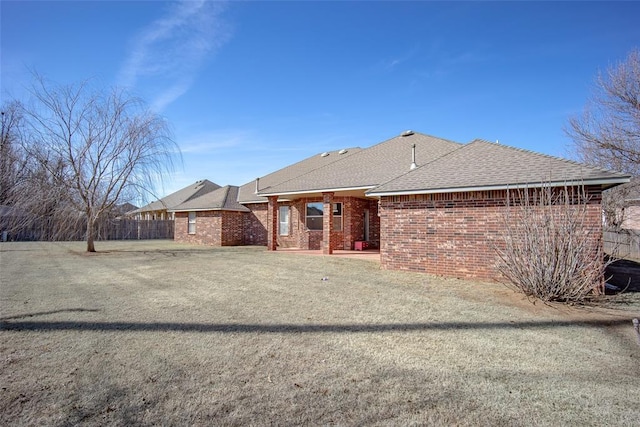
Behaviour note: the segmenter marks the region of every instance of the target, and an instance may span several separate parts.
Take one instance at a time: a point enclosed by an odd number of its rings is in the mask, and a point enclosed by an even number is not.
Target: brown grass
[[[619,309],[586,308],[533,304],[501,285],[447,280],[421,274],[381,271],[376,262],[267,252],[262,248],[211,248],[187,246],[166,242],[99,242],[97,254],[85,255],[83,243],[3,243],[0,248],[0,424],[5,425],[335,425],[639,425],[638,387],[640,375],[640,346],[636,345],[631,319],[640,315],[638,300]]]

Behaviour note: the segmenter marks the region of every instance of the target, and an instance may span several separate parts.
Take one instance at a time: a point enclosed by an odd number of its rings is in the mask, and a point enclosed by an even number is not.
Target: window
[[[342,203],[334,203],[333,206],[333,231],[342,231]]]
[[[307,203],[306,212],[306,225],[309,230],[322,230],[323,226],[323,202],[316,202],[314,203]]]
[[[290,206],[279,206],[279,235],[284,236],[289,236],[289,220]]]
[[[188,234],[195,234],[196,230],[196,212],[189,212],[188,215]]]
[[[306,212],[306,225],[309,230],[323,230],[323,202],[315,202],[313,203],[307,203]],[[333,231],[342,231],[342,203],[333,203]]]

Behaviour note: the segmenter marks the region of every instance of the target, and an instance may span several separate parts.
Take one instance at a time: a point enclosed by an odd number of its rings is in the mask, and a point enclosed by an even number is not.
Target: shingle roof
[[[219,185],[205,179],[206,180],[200,180],[188,186],[169,195],[140,208],[132,213],[155,211],[170,209],[192,199],[221,188]]]
[[[356,152],[349,156],[288,179],[263,185],[261,179],[259,195],[307,193],[319,191],[362,188],[372,188],[388,181],[410,170],[412,158],[412,145],[416,144],[416,165],[426,164],[462,146],[459,143],[427,135],[416,133],[411,133],[405,136],[398,136],[368,148]]]
[[[249,209],[237,202],[239,186],[226,186],[197,197],[192,198],[181,204],[168,210],[173,212],[180,211],[219,210],[249,212]]]
[[[462,191],[467,189],[521,187],[537,185],[544,183],[558,184],[571,183],[598,184],[605,187],[629,181],[629,176],[559,158],[512,147],[480,140],[475,140],[442,157],[393,179],[371,190],[366,194],[377,196],[388,194],[427,193]]]
[[[279,184],[290,181],[300,176],[334,163],[345,159],[361,151],[359,147],[354,147],[338,151],[332,151],[318,154],[259,178],[259,187],[261,191]],[[267,198],[255,195],[256,181],[254,180],[240,187],[238,199],[239,203],[245,203],[266,202]]]

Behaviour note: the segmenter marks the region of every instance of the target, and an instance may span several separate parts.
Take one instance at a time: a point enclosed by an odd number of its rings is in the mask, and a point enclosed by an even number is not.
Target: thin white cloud
[[[227,132],[210,132],[193,135],[184,136],[181,140],[181,152],[185,154],[210,154],[218,152],[222,150],[237,147],[241,148],[251,143],[251,138],[249,132],[240,132],[231,131]]]
[[[230,33],[228,26],[220,17],[226,5],[222,2],[207,0],[181,0],[170,4],[163,16],[144,27],[133,40],[131,48],[119,74],[119,83],[124,86],[137,89],[141,86],[148,88],[153,97],[150,101],[151,106],[159,112],[188,91],[205,60],[229,39]]]

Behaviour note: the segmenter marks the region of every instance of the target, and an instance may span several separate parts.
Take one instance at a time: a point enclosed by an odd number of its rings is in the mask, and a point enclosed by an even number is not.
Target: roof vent
[[[402,132],[401,136],[404,137],[410,136],[414,134],[415,133],[411,130],[407,130],[403,132]]]
[[[412,144],[412,161],[410,166],[410,170],[413,170],[417,168],[416,159],[416,143]]]
[[[348,150],[346,149],[342,149],[337,153],[339,154],[343,154],[347,153]]]
[[[329,152],[323,152],[321,155],[321,157],[325,157],[329,156]]]

